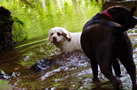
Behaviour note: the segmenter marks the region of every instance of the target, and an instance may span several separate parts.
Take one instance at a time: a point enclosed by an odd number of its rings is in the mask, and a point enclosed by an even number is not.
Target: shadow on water
[[[97,84],[93,83],[92,78],[92,72],[88,58],[81,52],[77,51],[70,53],[65,54],[57,55],[59,53],[57,49],[47,41],[41,41],[32,44],[16,48],[16,49],[6,52],[2,52],[0,55],[0,66],[2,77],[8,82],[12,89],[19,90],[23,90],[42,89],[40,90],[49,89],[53,89],[55,90],[64,89],[68,90],[71,89],[88,90],[86,89],[95,90],[113,90],[113,86],[112,85],[104,75],[99,72],[99,74],[100,82],[96,83]],[[41,59],[45,59],[43,58],[51,59],[52,64],[49,68],[41,72],[34,72],[30,70],[30,67],[35,63]],[[127,73],[121,64],[122,76],[120,79],[122,81],[124,89],[129,90],[131,89],[131,81]],[[137,59],[136,61],[137,56],[136,41],[137,41],[135,37],[131,39],[133,44],[134,50],[134,58],[136,65],[137,63]]]

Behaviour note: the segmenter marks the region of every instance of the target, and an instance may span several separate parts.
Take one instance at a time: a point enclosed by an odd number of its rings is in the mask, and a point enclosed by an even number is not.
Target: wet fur
[[[100,67],[101,72],[111,81],[114,86],[114,89],[116,90],[120,90],[121,86],[120,81],[113,75],[112,70],[112,65],[119,65],[115,63],[117,59],[121,61],[121,62],[125,67],[131,78],[133,86],[133,90],[137,90],[136,79],[136,69],[135,64],[133,60],[133,54],[132,45],[130,40],[126,32],[129,28],[134,28],[137,23],[137,18],[133,16],[135,9],[136,8],[132,8],[131,11],[127,10],[125,7],[119,6],[114,6],[107,9],[107,10],[112,16],[115,21],[114,21],[110,18],[102,13],[99,13],[97,14],[92,18],[84,25],[82,34],[81,39],[81,45],[84,52],[88,57],[90,60],[93,72],[93,77],[94,79],[98,79],[98,69],[97,65],[101,66]],[[117,72],[117,68],[115,71]],[[115,66],[116,68],[118,67],[116,66]]]
[[[60,27],[55,27],[53,28],[49,31],[48,39],[50,42],[51,43],[52,43],[61,50],[62,53],[66,53],[71,52],[77,50],[83,51],[82,50],[80,42],[81,33],[72,33],[68,31],[64,28]],[[53,38],[56,38],[56,42],[55,44]],[[60,33],[60,36],[56,34],[59,33]],[[52,34],[54,35],[51,35]]]

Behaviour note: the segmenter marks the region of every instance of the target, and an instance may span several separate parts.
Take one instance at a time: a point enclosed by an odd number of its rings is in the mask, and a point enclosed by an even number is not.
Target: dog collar
[[[114,21],[115,21],[111,15],[107,10],[104,10],[103,13],[104,14]]]

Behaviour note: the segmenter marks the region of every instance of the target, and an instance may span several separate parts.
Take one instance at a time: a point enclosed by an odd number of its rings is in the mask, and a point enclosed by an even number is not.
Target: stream
[[[50,44],[49,43],[49,42],[45,40],[41,40],[41,41],[18,47],[12,50],[3,52],[0,53],[0,64],[1,76],[1,80],[8,82],[8,87],[6,87],[0,88],[0,90],[75,90],[113,90],[113,86],[112,85],[109,81],[99,70],[99,74],[100,82],[96,84],[93,83],[92,78],[92,72],[89,60],[83,53],[79,51],[75,51],[71,53],[64,54],[58,55],[59,53],[58,49],[56,49],[54,45]],[[38,61],[44,59],[51,59],[51,63],[49,67],[47,67],[47,69],[41,71],[35,72],[29,68],[33,65]],[[121,76],[120,79],[121,80],[123,85],[123,89],[127,90],[131,90],[131,86],[132,86],[130,78],[122,64],[121,65],[122,78]],[[133,45],[134,51],[134,55],[133,55],[135,63],[137,64],[137,42],[136,37],[130,37]]]

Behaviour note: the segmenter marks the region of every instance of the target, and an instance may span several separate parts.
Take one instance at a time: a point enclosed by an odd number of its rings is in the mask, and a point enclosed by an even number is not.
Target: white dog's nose
[[[55,37],[53,37],[53,40],[57,40],[57,38]]]

